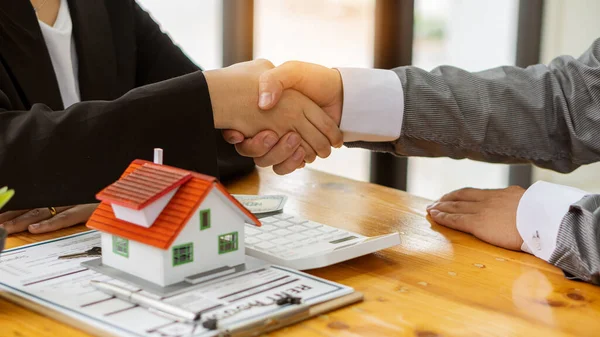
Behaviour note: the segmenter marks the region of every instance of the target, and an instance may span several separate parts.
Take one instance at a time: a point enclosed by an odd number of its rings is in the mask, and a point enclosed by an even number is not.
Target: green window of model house
[[[200,230],[204,230],[210,228],[211,226],[210,209],[208,209],[200,211]]]
[[[188,263],[193,262],[193,243],[187,243],[176,246],[172,248],[173,254],[173,266],[176,266]]]
[[[113,236],[112,239],[112,243],[113,253],[126,257],[129,255],[128,250],[129,244],[129,240],[117,236]]]
[[[238,250],[238,232],[233,232],[231,233],[223,234],[218,237],[219,241],[219,254],[223,254],[231,252]]]

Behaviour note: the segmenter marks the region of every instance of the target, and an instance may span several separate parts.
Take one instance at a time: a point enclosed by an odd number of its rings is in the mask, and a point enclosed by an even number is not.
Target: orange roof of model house
[[[174,189],[180,186],[192,178],[191,172],[179,169],[175,169],[162,165],[158,165],[144,164],[118,181],[110,185],[96,195],[98,200],[104,201],[137,210],[141,210],[150,204]]]
[[[176,168],[135,159],[130,165],[118,181],[101,191],[96,197],[102,201],[87,223],[88,227],[163,249],[168,249],[209,192],[216,187],[248,218],[258,226],[260,226],[259,220],[226,191],[225,187],[212,177]],[[147,200],[155,200],[177,186],[180,187],[150,228],[147,228],[116,218],[111,206],[112,202],[121,205],[127,204],[126,207],[150,204]],[[143,190],[140,197],[131,194],[130,185],[132,173],[137,178],[150,172],[161,178],[168,177],[155,186],[161,186]],[[145,186],[147,183],[138,183]]]

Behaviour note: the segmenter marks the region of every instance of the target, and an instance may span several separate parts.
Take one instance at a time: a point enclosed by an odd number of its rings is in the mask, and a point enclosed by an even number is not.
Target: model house
[[[120,179],[97,194],[101,203],[86,225],[102,232],[102,264],[138,277],[163,287],[191,279],[210,272],[222,274],[245,261],[244,236],[245,222],[258,226],[260,222],[245,208],[213,177],[163,165],[155,158],[159,163],[136,160],[129,166]]]

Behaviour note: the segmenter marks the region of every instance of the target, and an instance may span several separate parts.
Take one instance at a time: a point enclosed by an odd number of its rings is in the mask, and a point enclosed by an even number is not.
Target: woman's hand
[[[10,234],[25,231],[36,234],[49,232],[76,225],[87,221],[98,205],[97,203],[92,204],[88,204],[60,207],[55,208],[57,212],[53,217],[49,207],[26,210],[12,211],[5,212],[0,214],[0,227],[2,227]]]

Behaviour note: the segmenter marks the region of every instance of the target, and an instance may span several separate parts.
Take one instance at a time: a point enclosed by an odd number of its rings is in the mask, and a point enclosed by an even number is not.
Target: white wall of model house
[[[105,253],[102,258],[105,265],[121,270],[161,286],[166,286],[183,281],[186,277],[225,266],[234,266],[244,263],[245,259],[244,232],[245,225],[244,218],[231,201],[215,188],[209,194],[195,211],[193,215],[170,247],[165,250],[130,240],[128,258],[114,253],[112,243],[113,235],[102,233],[102,248]],[[173,247],[192,242],[193,244],[193,262],[173,266]],[[232,232],[238,232],[238,250],[223,254],[219,254],[218,236]],[[200,211],[210,208],[211,220],[211,228],[200,230]]]
[[[163,263],[164,255],[162,250],[155,247],[131,240],[129,240],[128,253],[128,257],[117,254],[113,252],[113,234],[101,233],[102,251],[102,262],[103,264],[126,272],[156,284],[163,286],[164,282],[164,274]]]
[[[185,227],[171,246],[172,247],[191,242],[194,244],[194,262],[173,267],[173,249],[164,251],[163,267],[166,285],[180,282],[186,277],[225,266],[234,266],[244,263],[245,259],[244,232],[245,224],[244,219],[237,207],[217,189],[213,188]],[[238,232],[238,250],[223,254],[219,254],[218,236],[233,232]],[[211,227],[200,231],[200,210],[211,209]]]

